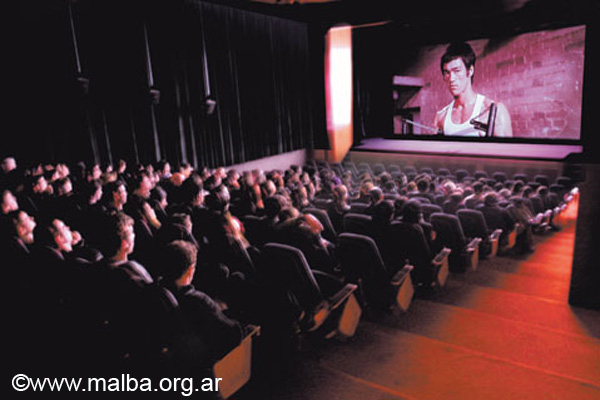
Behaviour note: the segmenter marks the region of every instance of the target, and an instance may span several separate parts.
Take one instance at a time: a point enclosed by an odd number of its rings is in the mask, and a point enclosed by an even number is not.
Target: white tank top
[[[481,111],[485,97],[481,94],[477,94],[475,104],[471,115],[463,124],[456,124],[452,122],[452,111],[455,101],[454,101],[447,106],[447,110],[444,122],[444,135],[451,136],[457,136],[480,137],[485,136],[485,132],[475,129],[469,121],[479,115]]]

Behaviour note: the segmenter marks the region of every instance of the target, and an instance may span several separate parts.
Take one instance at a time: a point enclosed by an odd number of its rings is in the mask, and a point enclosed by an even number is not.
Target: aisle
[[[427,298],[416,298],[407,313],[375,317],[366,315],[359,326],[356,336],[346,342],[329,342],[319,347],[307,346],[300,356],[300,363],[294,375],[262,394],[261,398],[296,399],[509,399],[519,398],[600,399],[600,312],[571,307],[567,303],[575,226],[576,206],[574,202],[568,210],[569,219],[562,230],[535,237],[537,250],[529,256],[504,256],[482,261],[476,271],[451,275],[447,287]]]

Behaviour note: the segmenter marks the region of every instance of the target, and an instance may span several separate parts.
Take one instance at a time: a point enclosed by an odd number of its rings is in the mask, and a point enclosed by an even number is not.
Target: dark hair
[[[167,194],[166,190],[162,187],[157,185],[151,190],[150,195],[150,199],[159,202],[167,198]]]
[[[115,255],[119,251],[125,230],[126,227],[134,224],[133,218],[122,212],[117,212],[110,215],[103,219],[101,228],[102,232],[101,239],[98,244],[98,248],[105,257],[110,257]]]
[[[196,264],[197,260],[197,247],[190,243],[182,240],[176,240],[164,246],[163,255],[165,260],[168,260],[168,268],[166,268],[163,274],[163,278],[168,282],[173,282],[182,277],[189,267]]]
[[[102,187],[101,183],[97,180],[91,180],[81,186],[81,192],[83,197],[87,200],[91,199],[91,197],[95,195],[98,190]]]
[[[57,246],[55,239],[55,237],[57,230],[53,223],[54,219],[50,217],[43,217],[45,218],[40,218],[34,230],[35,244],[38,246],[46,246],[56,248]]]
[[[476,56],[473,50],[470,45],[465,42],[452,42],[447,48],[445,52],[441,58],[440,65],[441,70],[443,74],[444,65],[455,59],[461,58],[467,70],[472,66],[475,67]],[[473,76],[471,76],[471,80],[473,80]]]
[[[487,206],[495,206],[499,201],[498,196],[497,194],[493,192],[488,192],[484,197],[484,205]]]
[[[415,199],[411,199],[404,203],[401,210],[401,214],[404,222],[413,223],[418,223],[422,212],[422,206],[420,202]]]

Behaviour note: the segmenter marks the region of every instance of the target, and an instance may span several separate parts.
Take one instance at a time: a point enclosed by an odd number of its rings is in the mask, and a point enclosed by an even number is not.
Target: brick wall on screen
[[[548,31],[528,33],[515,37],[503,39],[486,39],[469,41],[477,56],[474,85],[476,91],[505,104],[511,115],[514,137],[526,137],[568,139],[576,139],[580,137],[585,37],[585,28],[581,26]],[[441,77],[439,61],[447,45],[438,45],[422,48],[420,56],[408,70],[395,72],[399,75],[420,76],[424,79],[425,84],[421,91],[410,100],[408,106],[421,106],[421,121],[432,124],[436,111],[453,101]]]

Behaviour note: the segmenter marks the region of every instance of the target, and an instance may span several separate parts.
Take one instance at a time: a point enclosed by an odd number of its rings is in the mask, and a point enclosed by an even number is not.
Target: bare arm
[[[438,129],[438,130],[443,132],[444,126],[444,122],[445,118],[446,108],[444,108],[436,113],[434,120],[433,126]]]
[[[494,135],[498,137],[513,137],[511,122],[511,118],[508,110],[505,105],[501,103],[497,103],[497,108],[496,121],[495,126]]]

